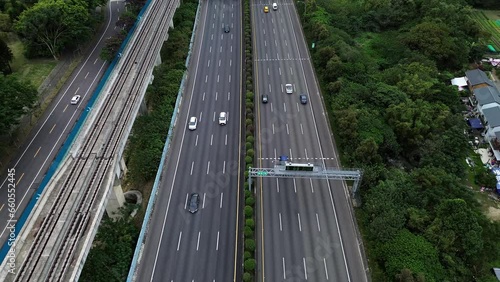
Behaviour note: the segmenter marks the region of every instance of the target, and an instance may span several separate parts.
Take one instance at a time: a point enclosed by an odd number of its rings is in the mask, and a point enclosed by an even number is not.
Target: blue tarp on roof
[[[478,118],[470,118],[472,119],[468,119],[468,121],[467,121],[471,128],[476,129],[483,129],[484,127],[480,119]]]

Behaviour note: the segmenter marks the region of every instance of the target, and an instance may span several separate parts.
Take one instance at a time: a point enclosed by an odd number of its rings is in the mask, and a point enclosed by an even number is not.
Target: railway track
[[[48,214],[44,218],[19,270],[13,281],[69,281],[69,270],[74,260],[79,243],[84,236],[88,225],[92,218],[92,208],[97,201],[101,187],[107,188],[104,182],[111,177],[116,159],[119,153],[121,141],[126,138],[136,112],[149,82],[153,66],[168,31],[168,25],[172,19],[178,2],[173,0],[169,1],[153,0],[141,20],[143,21],[136,31],[136,39],[130,41],[129,48],[122,57],[123,63],[118,69],[118,74],[105,99],[104,103],[67,172],[66,177],[58,189],[57,194]]]

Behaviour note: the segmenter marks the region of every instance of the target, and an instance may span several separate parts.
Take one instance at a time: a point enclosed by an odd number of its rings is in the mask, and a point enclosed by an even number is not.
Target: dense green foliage
[[[57,59],[62,52],[71,49],[75,49],[81,44],[86,42],[92,36],[92,28],[95,21],[93,15],[90,11],[98,1],[73,0],[69,1],[63,0],[41,0],[21,13],[15,22],[14,27],[25,43],[27,57],[51,56]]]
[[[473,42],[479,42],[482,36],[479,26],[469,16],[472,10],[464,0],[426,0],[404,1],[393,0],[339,1],[317,0],[313,1],[298,1],[297,5],[309,43],[316,43],[311,53],[318,75],[345,166],[363,168],[365,172],[361,190],[364,206],[357,210],[374,281],[487,281],[492,277],[490,269],[498,259],[500,247],[491,232],[500,228],[498,223],[492,223],[481,213],[479,205],[465,184],[466,167],[464,159],[471,150],[463,133],[465,125],[461,116],[461,106],[457,90],[448,84],[453,75],[462,76],[470,61],[477,60],[482,50]],[[481,184],[492,185],[496,181],[480,169],[474,173]],[[485,5],[495,5],[495,1],[481,1]]]
[[[31,110],[34,106],[37,96],[37,90],[31,84],[21,81],[14,75],[10,75],[6,76],[0,75],[0,135],[10,134],[12,126],[18,124],[20,118]]]
[[[89,253],[80,277],[80,281],[102,282],[117,281],[126,281],[137,238],[140,230],[133,224],[133,220],[129,215],[134,206],[130,206],[121,210],[122,219],[113,220],[107,216],[102,220],[95,238],[92,249]]]
[[[169,31],[169,38],[164,45],[161,51],[161,56],[163,61],[161,65],[155,68],[153,84],[148,87],[146,97],[148,108],[148,112],[138,117],[134,123],[133,130],[127,150],[126,159],[129,170],[128,178],[134,182],[140,183],[154,179],[158,168],[171,119],[180,85],[185,69],[185,61],[186,59],[197,7],[196,0],[185,1],[177,10],[173,19],[175,28]]]

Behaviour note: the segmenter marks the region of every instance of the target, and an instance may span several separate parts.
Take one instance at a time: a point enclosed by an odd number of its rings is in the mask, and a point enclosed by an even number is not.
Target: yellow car
[[[269,7],[268,6],[264,6],[264,12],[267,13],[269,12]]]

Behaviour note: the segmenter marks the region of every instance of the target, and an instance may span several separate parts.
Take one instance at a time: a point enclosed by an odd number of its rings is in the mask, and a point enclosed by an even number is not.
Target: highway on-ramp
[[[238,202],[242,171],[240,167],[242,124],[241,110],[242,98],[241,74],[242,62],[241,15],[242,7],[240,2],[223,0],[201,2],[200,16],[185,90],[169,153],[166,162],[153,211],[146,235],[145,244],[141,252],[135,279],[137,281],[240,281],[236,265],[240,263],[237,256]],[[198,193],[201,199],[198,212],[191,214],[187,209],[191,193]],[[196,130],[188,130],[188,121],[190,117],[196,117],[198,121]],[[219,125],[218,120],[220,112],[227,112],[227,125]],[[229,25],[229,32],[225,32],[225,25]]]
[[[344,182],[328,180],[298,179],[278,179],[264,178],[257,182],[259,209],[258,232],[259,244],[259,277],[261,281],[351,281],[356,282],[367,281],[352,214],[347,189]],[[254,33],[254,56],[256,91],[257,131],[259,166],[263,168],[273,167],[279,156],[287,156],[295,163],[307,163],[334,168],[339,166],[325,111],[322,102],[297,14],[292,1],[277,2],[277,10],[272,9],[271,3],[259,0],[252,2],[252,21]],[[284,84],[293,84],[293,93],[287,95]],[[302,104],[298,97],[302,94],[308,97],[307,104]],[[261,95],[268,95],[268,103],[261,103]],[[268,6],[269,12],[264,12],[264,6]]]
[[[37,124],[32,130],[25,143],[20,146],[17,155],[9,165],[7,169],[13,169],[14,173],[12,179],[5,175],[7,171],[3,172],[0,184],[0,244],[4,244],[11,234],[11,230],[7,228],[19,218],[27,204],[34,195],[53,160],[79,117],[82,111],[89,110],[85,106],[92,95],[106,69],[108,63],[99,58],[100,52],[106,38],[120,31],[115,26],[125,2],[119,1],[110,1],[106,11],[107,15],[103,33],[96,39],[95,46],[91,46],[90,53],[76,69],[53,101],[47,108]],[[14,201],[15,214],[14,221],[10,221],[9,199]],[[81,95],[81,100],[75,105],[69,104],[74,95]],[[8,192],[13,184],[15,188],[15,193]],[[19,232],[19,226],[16,227]]]

